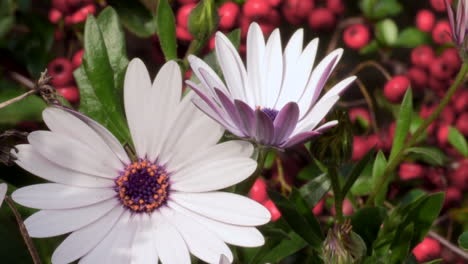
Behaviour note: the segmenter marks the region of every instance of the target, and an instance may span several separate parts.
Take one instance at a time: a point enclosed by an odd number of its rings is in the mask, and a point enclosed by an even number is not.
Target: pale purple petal
[[[220,100],[221,103],[225,110],[226,110],[227,114],[234,123],[238,125],[236,126],[243,132],[244,136],[247,136],[247,132],[243,126],[241,126],[241,122],[239,114],[235,106],[231,100],[231,99],[226,96],[223,92],[216,88],[214,88],[217,95]]]
[[[273,122],[271,118],[265,113],[261,110],[260,109],[256,109],[255,113],[256,127],[256,135],[255,137],[256,141],[262,144],[268,145],[273,141],[274,135],[274,131]]]
[[[284,142],[291,134],[296,126],[299,116],[299,110],[298,105],[294,102],[290,102],[281,109],[274,121],[275,137],[273,144],[280,144]]]
[[[285,143],[280,147],[282,147],[286,148],[291,147],[295,145],[306,141],[316,136],[321,134],[321,133],[314,131],[309,131],[311,132],[306,132],[300,133],[291,138]]]
[[[238,100],[235,100],[235,104],[237,109],[239,113],[241,123],[239,124],[244,128],[241,130],[247,131],[248,135],[248,137],[254,137],[255,133],[255,115],[253,110],[247,104],[242,101]]]

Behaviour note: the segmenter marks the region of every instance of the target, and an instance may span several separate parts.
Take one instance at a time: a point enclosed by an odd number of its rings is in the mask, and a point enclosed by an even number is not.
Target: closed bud
[[[208,40],[215,30],[218,24],[219,20],[219,16],[215,6],[214,0],[201,0],[197,5],[191,12],[188,19],[188,29],[191,35],[197,40],[203,42],[206,40]]]
[[[361,237],[352,231],[352,228],[349,221],[342,224],[337,224],[331,229],[329,231],[323,247],[323,253],[324,263],[347,264],[360,263],[360,261],[366,254],[367,249],[365,243]]]

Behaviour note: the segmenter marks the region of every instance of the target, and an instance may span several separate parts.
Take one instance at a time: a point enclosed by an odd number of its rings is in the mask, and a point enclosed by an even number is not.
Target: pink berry
[[[452,97],[452,98],[454,101],[453,106],[455,110],[459,113],[461,113],[467,110],[468,110],[468,90],[463,90],[456,96]]]
[[[73,78],[72,73],[73,68],[72,64],[68,59],[61,57],[59,57],[50,62],[48,66],[48,72],[51,77],[52,77],[51,82],[51,84],[57,87],[64,86],[68,84],[72,81]]]
[[[180,26],[176,26],[176,37],[180,40],[185,41],[189,41],[193,40],[193,38],[188,30],[184,27]]]
[[[453,123],[455,119],[455,113],[452,107],[450,106],[446,106],[442,111],[439,117],[439,121],[444,124],[449,124],[449,125]]]
[[[352,25],[345,29],[343,33],[343,39],[345,44],[349,47],[353,49],[360,49],[366,45],[367,45],[370,39],[370,35],[369,30],[365,25],[361,24],[354,24],[356,25]]]
[[[453,72],[452,68],[441,58],[436,58],[432,63],[430,66],[430,74],[436,78],[440,80],[448,80],[451,76]]]
[[[458,52],[456,48],[446,48],[448,49],[444,50],[440,56],[440,57],[447,65],[453,69],[457,70],[461,67],[461,63],[462,63]]]
[[[435,22],[435,17],[434,13],[426,9],[423,9],[418,12],[416,16],[416,24],[417,28],[424,32],[429,32],[433,29]]]
[[[352,161],[358,161],[361,159],[362,159],[369,149],[367,142],[365,138],[360,136],[354,136],[353,139],[353,144],[352,157]]]
[[[281,213],[276,206],[272,200],[267,200],[267,201],[263,203],[263,206],[270,212],[271,216],[271,221],[273,221],[273,222],[277,220],[281,217]]]
[[[269,5],[272,7],[276,7],[280,5],[282,1],[283,0],[268,0]]]
[[[177,26],[180,27],[187,29],[188,27],[188,18],[192,9],[197,5],[195,4],[189,4],[182,6],[177,12],[176,21],[177,19]]]
[[[52,0],[51,3],[52,7],[58,10],[63,13],[67,13],[69,10],[69,6],[67,0]]]
[[[260,178],[258,178],[255,182],[251,189],[249,193],[249,197],[254,200],[260,203],[265,202],[268,198],[267,192],[266,190],[267,186],[264,180]]]
[[[326,3],[326,7],[331,10],[331,11],[337,15],[341,15],[344,13],[345,9],[345,7],[342,0],[327,0]]]
[[[436,258],[440,256],[441,250],[441,246],[439,242],[438,241],[428,237],[426,237],[426,238],[414,248],[412,252],[418,261],[421,262],[427,261]]]
[[[313,214],[316,216],[318,216],[322,214],[324,207],[326,199],[324,198],[322,199],[316,204],[312,210]]]
[[[208,44],[208,48],[210,51],[215,49],[215,36],[212,36],[209,41]]]
[[[220,29],[224,30],[228,30],[234,27],[236,23],[240,13],[240,9],[238,5],[233,2],[225,2],[218,10],[218,11],[220,18],[219,25]]]
[[[444,93],[446,88],[447,88],[447,84],[446,80],[441,80],[431,75],[430,74],[428,81],[428,86],[438,94],[442,94]]]
[[[62,12],[61,12],[57,9],[51,9],[49,13],[49,15],[48,17],[50,22],[54,24],[57,24],[62,17]]]
[[[401,75],[397,76],[395,76],[389,81],[388,81],[384,87],[384,95],[387,99],[388,100],[393,103],[399,103],[403,97],[410,84],[410,83],[409,79],[405,76]]]
[[[448,140],[449,126],[445,124],[444,124],[440,126],[439,127],[437,131],[437,138],[439,145],[443,146],[447,144]]]
[[[420,90],[426,86],[427,85],[428,77],[425,71],[420,68],[416,67],[412,67],[406,74],[409,79],[410,79],[412,87],[413,88]]]
[[[445,194],[444,207],[453,206],[459,204],[462,199],[462,194],[459,188],[455,187],[448,187],[445,192]]]
[[[61,94],[64,98],[72,104],[77,104],[79,101],[80,97],[78,88],[75,86],[65,86],[63,87],[58,87],[57,89]]]
[[[445,20],[444,20],[437,22],[432,32],[432,37],[435,43],[439,44],[443,44],[451,42],[451,28],[449,22]]]
[[[244,3],[243,8],[243,14],[248,17],[252,18],[259,17],[267,16],[269,14],[271,7],[267,1],[265,0],[248,0]]]
[[[347,216],[351,216],[354,212],[354,210],[352,206],[352,204],[349,199],[345,199],[343,202],[342,207],[342,211],[343,215]],[[334,217],[336,214],[336,210],[334,206],[333,206],[330,211],[331,211],[331,213]]]
[[[430,0],[430,3],[433,9],[439,12],[444,12],[446,11],[446,7],[445,0]],[[449,4],[453,3],[452,2],[452,0],[448,0]]]
[[[457,128],[463,135],[468,136],[468,112],[464,112],[466,113],[461,114],[458,118],[456,122],[456,126]]]
[[[433,49],[429,46],[425,45],[421,45],[413,49],[411,53],[411,60],[414,65],[423,68],[428,68],[432,62],[434,60],[435,56]]]
[[[354,124],[359,117],[360,119],[368,124],[370,124],[371,120],[370,114],[368,110],[366,108],[360,107],[355,107],[351,109],[350,108],[349,115],[350,119]]]
[[[325,8],[316,8],[318,9],[313,9],[309,16],[308,20],[310,28],[314,30],[330,30],[334,27],[335,23],[335,19],[336,20],[334,15],[329,9]]]
[[[282,7],[282,12],[288,22],[294,25],[298,25],[302,23],[302,22],[309,14],[313,9],[314,7],[314,1],[312,0],[286,0]]]
[[[82,58],[84,53],[84,49],[82,49],[78,51],[73,55],[72,60],[72,64],[74,69],[78,68],[81,64],[82,62]]]
[[[423,178],[422,177],[425,171],[421,165],[414,163],[404,162],[406,163],[401,163],[399,169],[399,175],[400,179],[404,181]]]

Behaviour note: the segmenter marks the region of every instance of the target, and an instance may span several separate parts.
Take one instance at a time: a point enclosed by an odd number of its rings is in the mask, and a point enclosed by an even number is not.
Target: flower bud
[[[188,19],[188,29],[190,33],[195,39],[203,41],[208,40],[213,33],[217,26],[219,21],[219,16],[217,11],[213,0],[204,0],[199,2],[195,8],[191,12]]]

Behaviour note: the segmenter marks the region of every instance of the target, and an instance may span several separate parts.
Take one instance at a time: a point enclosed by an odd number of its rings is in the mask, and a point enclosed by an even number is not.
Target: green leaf
[[[361,174],[352,186],[351,189],[352,194],[361,196],[362,195],[367,195],[371,193],[373,185],[372,177],[372,173],[373,163],[369,162],[366,166],[361,173]]]
[[[386,215],[386,210],[381,207],[370,207],[368,208],[364,208],[356,212],[351,218],[353,230],[355,232],[365,241],[367,248],[370,254],[372,245],[376,238],[381,225]]]
[[[346,195],[358,178],[366,167],[374,153],[374,150],[372,149],[353,167],[351,171],[346,178],[346,181],[342,189],[342,193],[343,197],[346,196]]]
[[[403,30],[399,35],[397,40],[395,44],[396,46],[408,48],[412,48],[416,47],[420,45],[427,44],[431,42],[431,38],[429,34],[425,32],[423,32],[418,29],[414,27],[408,27]]]
[[[10,30],[13,26],[15,22],[14,16],[2,16],[4,17],[0,17],[0,38],[3,38]]]
[[[289,226],[311,246],[316,249],[320,249],[323,239],[323,235],[316,230],[315,224],[309,221],[310,217],[314,218],[314,217],[310,210],[309,211],[310,216],[306,218],[299,212],[297,206],[291,201],[276,192],[268,190],[268,193],[271,200],[273,201],[280,211],[283,219],[287,222]]]
[[[307,244],[299,235],[294,232],[289,233],[290,240],[284,240],[275,247],[271,249],[267,249],[268,253],[262,258],[260,262],[253,262],[256,263],[276,263],[285,258],[293,254],[306,246]]]
[[[460,235],[458,239],[458,243],[460,247],[466,250],[468,250],[468,231],[463,232],[461,235]]]
[[[322,171],[314,164],[316,163],[310,163],[310,164],[301,169],[297,175],[297,178],[301,180],[308,181],[313,179],[321,175],[322,173]]]
[[[361,9],[365,16],[371,19],[375,20],[384,18],[388,16],[394,16],[399,14],[403,10],[402,5],[396,0],[361,0],[359,5]]]
[[[421,189],[413,189],[406,193],[400,201],[400,205],[407,205],[413,202],[426,195],[427,195],[427,192]]]
[[[391,152],[389,160],[393,160],[395,156],[403,147],[405,141],[408,135],[409,130],[412,118],[413,106],[412,96],[412,92],[410,88],[408,88],[402,101],[398,115],[393,143]]]
[[[157,14],[156,19],[156,29],[159,39],[161,47],[167,61],[177,58],[177,44],[176,37],[175,20],[173,11],[167,0],[160,0],[158,4]]]
[[[372,173],[372,181],[375,189],[375,185],[379,183],[381,178],[384,177],[384,173],[387,166],[387,161],[382,151],[379,151],[376,158],[374,162]],[[383,183],[386,186],[383,188],[381,188],[381,192],[377,194],[375,200],[377,205],[381,205],[386,196],[386,192],[387,188],[386,185],[388,185],[388,181]]]
[[[294,188],[293,188],[291,193],[289,199],[295,206],[297,210],[306,220],[313,232],[323,241],[325,238],[321,229],[320,224],[311,210],[307,203],[302,197],[298,189]]]
[[[435,147],[413,147],[406,150],[406,152],[410,154],[415,154],[417,155],[413,155],[416,160],[421,160],[433,165],[441,166],[444,165],[447,160],[447,158],[444,153],[444,152],[439,149]]]
[[[396,43],[398,36],[398,28],[395,22],[391,19],[384,19],[376,24],[375,28],[375,32],[377,40],[382,43],[388,46],[392,46]]]
[[[448,139],[449,143],[455,148],[456,148],[458,152],[462,154],[464,157],[468,157],[468,144],[464,136],[454,127],[450,126],[449,128]]]
[[[107,0],[107,3],[114,8],[117,12],[122,22],[129,31],[142,38],[146,38],[152,36],[156,31],[156,25],[153,16],[150,11],[143,6],[139,1],[127,1],[111,0]],[[169,23],[170,21],[166,22]]]
[[[361,55],[365,55],[377,52],[379,48],[379,44],[377,40],[374,39],[368,44],[359,50],[359,52]]]
[[[188,19],[188,29],[190,33],[194,38],[200,42],[204,43],[214,32],[218,24],[220,18],[219,16],[213,0],[201,0],[197,5],[191,12]]]
[[[310,208],[313,208],[324,196],[330,189],[331,188],[331,184],[326,174],[323,174],[303,185],[299,190],[299,191],[304,199],[306,201]]]

